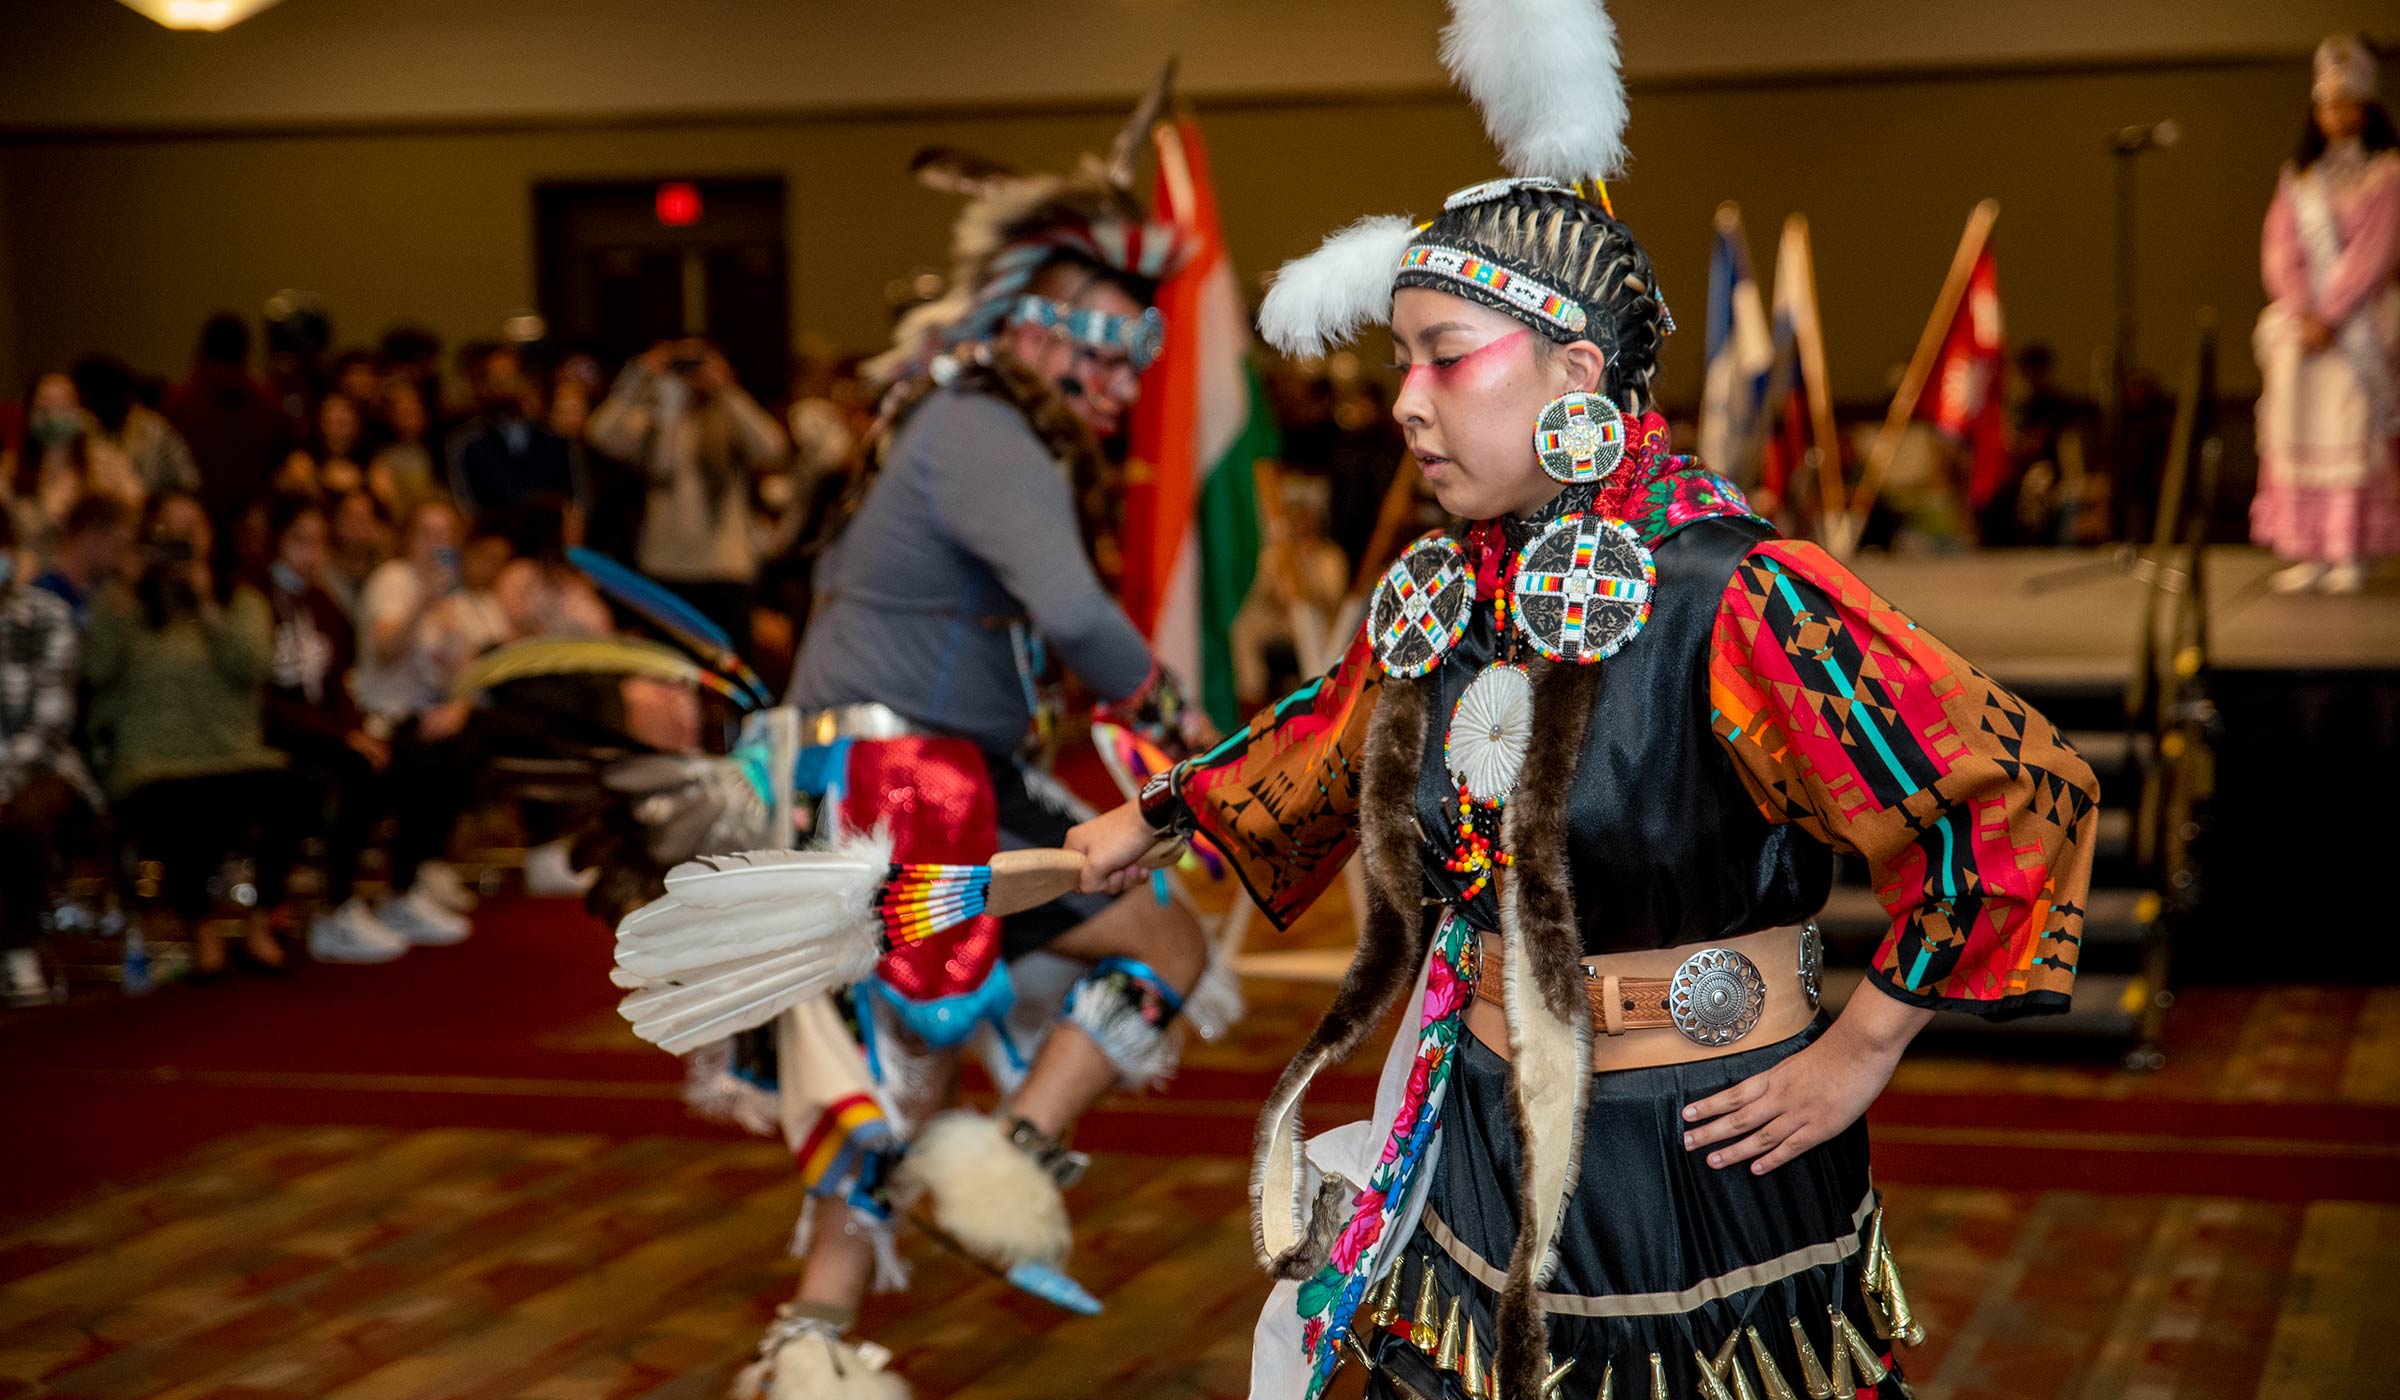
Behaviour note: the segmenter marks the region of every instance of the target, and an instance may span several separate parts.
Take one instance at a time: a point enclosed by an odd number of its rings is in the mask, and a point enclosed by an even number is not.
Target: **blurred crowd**
[[[433,336],[402,327],[376,346],[314,357],[272,344],[264,358],[248,322],[223,313],[202,327],[189,373],[176,383],[151,382],[106,354],[32,375],[19,411],[0,420],[0,896],[0,995],[21,1006],[61,995],[64,967],[105,946],[137,986],[164,949],[205,979],[237,965],[274,972],[302,947],[317,960],[368,964],[469,936],[475,892],[446,858],[491,752],[490,716],[453,695],[453,681],[477,655],[511,640],[611,633],[611,610],[567,557],[588,542],[674,588],[770,666],[790,653],[801,508],[837,476],[863,426],[864,399],[837,366],[812,362],[771,412],[705,341],[668,341],[616,367],[588,355],[495,340],[444,353]],[[568,881],[563,851],[541,849],[528,878]]]

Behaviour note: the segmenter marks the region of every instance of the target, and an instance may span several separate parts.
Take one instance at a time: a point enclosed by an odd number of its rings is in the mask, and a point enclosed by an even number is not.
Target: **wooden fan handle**
[[[1052,847],[1001,852],[991,859],[992,878],[984,912],[1003,917],[1045,904],[1074,891],[1081,882],[1085,861],[1081,854]],[[1185,843],[1178,839],[1161,841],[1144,854],[1138,863],[1147,870],[1172,866],[1181,856]]]

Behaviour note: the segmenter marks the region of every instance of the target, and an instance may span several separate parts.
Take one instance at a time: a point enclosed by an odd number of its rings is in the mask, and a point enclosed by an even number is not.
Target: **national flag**
[[[1698,444],[1701,461],[1738,481],[1752,480],[1749,457],[1775,358],[1775,349],[1753,272],[1738,208],[1729,202],[1718,209],[1710,265],[1706,352]]]
[[[1772,341],[1775,361],[1769,394],[1780,401],[1765,408],[1774,419],[1765,432],[1758,483],[1777,504],[1790,501],[1792,477],[1805,462],[1812,442],[1820,453],[1837,452],[1813,267],[1813,251],[1805,218],[1797,213],[1786,219],[1778,244],[1773,287]],[[1838,485],[1838,473],[1829,478]]]
[[[1919,400],[1917,416],[1967,448],[1970,458],[1967,479],[1970,503],[1979,510],[1988,505],[2007,482],[2010,469],[2002,403],[2005,339],[1994,252],[1987,244],[1979,254],[1939,352],[1925,393]]]
[[[1252,587],[1260,545],[1253,466],[1281,451],[1279,439],[1251,353],[1250,317],[1224,243],[1204,144],[1197,123],[1187,115],[1159,126],[1153,134],[1159,160],[1157,212],[1184,232],[1194,248],[1188,260],[1160,289],[1157,303],[1166,320],[1166,350],[1148,372],[1132,421],[1122,544],[1122,596],[1130,616],[1144,629],[1161,664],[1194,690],[1220,730],[1240,723],[1229,644],[1231,625]]]

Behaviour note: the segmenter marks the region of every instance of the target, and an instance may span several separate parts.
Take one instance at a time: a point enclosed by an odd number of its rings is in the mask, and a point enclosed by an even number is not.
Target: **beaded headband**
[[[1439,244],[1413,244],[1405,250],[1393,282],[1397,286],[1427,286],[1442,290],[1449,284],[1487,294],[1476,299],[1499,301],[1499,308],[1533,321],[1537,329],[1575,336],[1582,334],[1589,322],[1584,306],[1523,272],[1513,270],[1477,254]]]
[[[1068,339],[1091,349],[1122,352],[1137,372],[1144,370],[1163,352],[1165,320],[1155,307],[1146,309],[1138,316],[1126,316],[1089,308],[1070,308],[1044,296],[1020,296],[1008,318],[1011,325],[1028,325],[1061,331]]]

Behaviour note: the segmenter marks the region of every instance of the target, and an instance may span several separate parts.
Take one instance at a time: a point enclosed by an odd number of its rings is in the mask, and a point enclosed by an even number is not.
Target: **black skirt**
[[[1856,1393],[1895,1398],[1908,1393],[1860,1284],[1873,1196],[1864,1121],[1761,1177],[1742,1164],[1719,1170],[1681,1145],[1681,1109],[1778,1063],[1812,1042],[1826,1021],[1775,1045],[1694,1063],[1593,1075],[1575,1191],[1561,1219],[1557,1266],[1541,1290],[1553,1365],[1573,1360],[1556,1393],[1564,1400],[1593,1400],[1613,1366],[1615,1400],[1650,1400],[1655,1353],[1669,1398],[1715,1396],[1698,1356],[1719,1363],[1730,1344],[1756,1396],[1770,1395],[1747,1335],[1753,1328],[1794,1396],[1807,1397],[1809,1368],[1791,1326],[1796,1319],[1820,1374],[1857,1377]],[[1422,1310],[1429,1269],[1437,1335],[1454,1298],[1479,1339],[1480,1365],[1489,1371],[1496,1301],[1517,1233],[1518,1154],[1506,1060],[1469,1037],[1443,1114],[1442,1147],[1423,1215],[1401,1258],[1393,1321],[1378,1330],[1363,1313],[1357,1328],[1376,1364],[1371,1396],[1454,1400],[1469,1394],[1459,1369],[1445,1370],[1404,1333]],[[1837,1371],[1833,1350],[1844,1346],[1829,1310],[1836,1302],[1889,1375],[1871,1385],[1854,1358]],[[1726,1394],[1738,1393],[1731,1377],[1719,1375]]]

